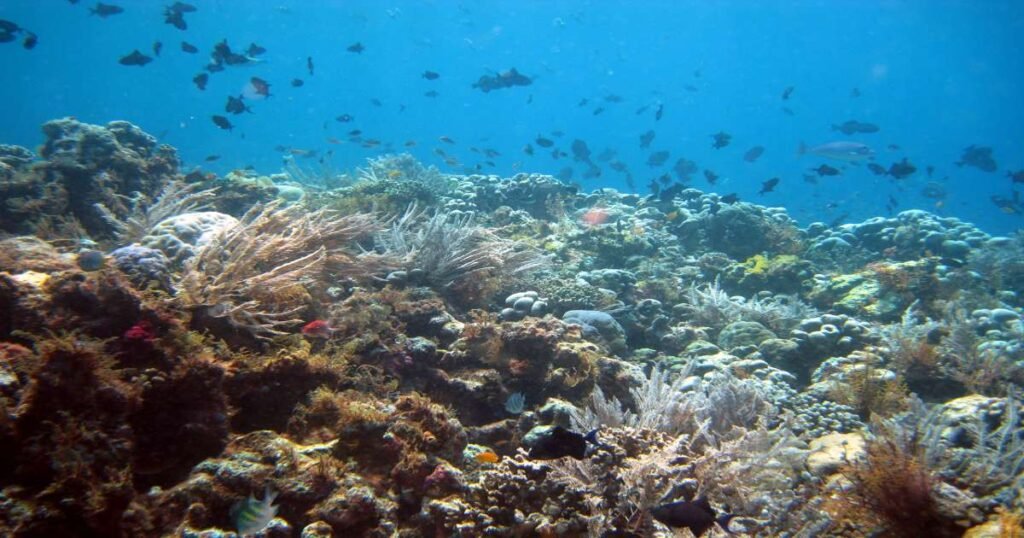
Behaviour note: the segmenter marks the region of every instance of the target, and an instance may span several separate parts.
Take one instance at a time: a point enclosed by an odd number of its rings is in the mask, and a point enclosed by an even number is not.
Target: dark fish
[[[713,141],[712,147],[716,149],[720,149],[728,146],[730,142],[732,137],[730,134],[724,132],[720,132],[713,135],[714,143]]]
[[[839,170],[826,164],[822,164],[817,168],[813,170],[820,176],[835,176],[840,174]]]
[[[818,184],[818,178],[815,174],[802,173],[802,178],[805,183],[814,184],[814,185]],[[884,168],[883,171],[884,174]]]
[[[158,41],[155,41],[152,47],[153,52],[155,56],[160,56],[163,46],[162,42]]]
[[[8,43],[13,41],[16,39],[16,35],[12,32],[0,31],[0,43]]]
[[[886,168],[876,163],[868,163],[867,168],[875,175],[884,175],[887,173]]]
[[[596,158],[597,161],[602,162],[607,162],[613,158],[617,155],[617,151],[611,148],[607,148],[601,152]]]
[[[720,198],[723,203],[734,204],[740,201],[739,195],[735,193],[731,193]]]
[[[791,109],[787,107],[782,107],[782,111],[787,115],[790,116],[794,116],[795,114],[792,109]]]
[[[494,90],[519,86],[527,86],[532,84],[532,79],[518,72],[514,67],[496,76],[485,75],[480,77],[477,82],[472,85],[473,88],[477,88],[486,93]]]
[[[296,78],[292,80],[290,84],[293,87],[300,87],[304,85],[304,81],[300,79]]]
[[[933,174],[934,174],[935,168],[933,165],[927,165],[926,168],[926,173],[928,177],[928,178],[932,178]]]
[[[379,99],[375,98],[371,98],[370,100],[371,104],[372,104],[377,107],[381,107],[383,104]]]
[[[438,140],[445,143],[453,145],[457,143],[451,138],[447,136],[443,135],[438,138]]]
[[[942,184],[935,182],[928,182],[921,191],[921,195],[927,198],[932,199],[940,200],[945,198],[947,194],[946,190]]]
[[[782,94],[782,100],[788,100],[795,88],[793,86],[789,86],[784,89],[784,90]]]
[[[423,72],[421,76],[425,79],[430,80],[435,80],[439,78],[441,74],[431,71],[427,70]]]
[[[1019,170],[1015,172],[1007,171],[1007,177],[1011,178],[1013,183],[1024,183],[1024,170]]]
[[[165,23],[171,25],[180,30],[186,30],[188,27],[187,22],[185,21],[183,13],[169,10],[164,11],[164,19]]]
[[[343,114],[336,117],[335,120],[342,123],[348,123],[354,120],[354,117],[348,114]]]
[[[652,105],[648,104],[642,106],[635,111],[635,115],[640,115],[647,111],[650,107]]]
[[[597,107],[592,111],[592,115],[598,115],[604,112],[605,109],[602,107]]]
[[[759,192],[760,195],[763,195],[769,192],[773,192],[774,188],[779,184],[781,178],[774,177],[763,182],[761,190]]]
[[[640,147],[644,149],[650,148],[649,147],[656,135],[655,131],[649,130],[640,136]]]
[[[314,64],[313,60],[311,56],[307,57],[307,63],[306,61],[307,70],[310,76],[314,76]]]
[[[669,151],[660,151],[650,154],[645,164],[651,167],[657,167],[661,166],[666,162],[670,155]]]
[[[531,156],[534,155],[534,150],[532,146],[533,145],[527,144],[528,145],[524,146],[523,151],[524,153]]]
[[[232,114],[241,114],[244,112],[252,112],[244,103],[243,96],[236,97],[228,96],[226,105],[225,106],[225,111]]]
[[[232,130],[233,126],[229,120],[226,117],[218,115],[212,115],[211,118],[214,124],[218,127],[225,130]]]
[[[670,184],[672,181],[671,175],[667,173],[665,173],[658,177],[657,180],[660,184],[666,185]]]
[[[271,96],[269,89],[271,85],[266,81],[258,77],[251,77],[250,84],[254,94],[267,98]]]
[[[656,110],[655,117],[656,121],[660,121],[661,118],[662,120],[663,115],[663,111],[664,109],[663,104],[659,103]]]
[[[361,135],[362,131],[358,129],[355,129],[348,132],[348,136],[353,137],[357,137]]]
[[[535,140],[535,143],[539,146],[545,148],[552,147],[554,143],[552,140],[541,137],[539,134]]]
[[[1024,212],[1024,209],[1021,204],[1019,191],[1013,191],[1012,199],[999,195],[994,195],[989,198],[1004,214],[1018,215]]]
[[[571,149],[575,161],[589,161],[590,159],[591,152],[586,143],[586,142],[580,139],[576,139],[572,142]]]
[[[119,64],[127,66],[143,66],[151,62],[152,58],[143,54],[136,49],[131,53],[119,59]]]
[[[691,84],[684,85],[684,89],[692,93],[699,91],[699,88]]]
[[[994,172],[998,167],[992,156],[992,147],[983,147],[972,145],[963,150],[960,162],[954,163],[958,166],[970,165],[986,172]]]
[[[690,176],[698,171],[699,169],[696,162],[683,158],[679,158],[673,166],[673,171],[679,180],[686,182],[690,180]]]
[[[688,528],[696,538],[701,536],[717,523],[722,529],[731,534],[733,532],[727,527],[734,515],[725,513],[716,518],[716,513],[704,496],[692,501],[681,501],[665,504],[651,508],[651,513],[654,519],[671,528]]]
[[[173,11],[181,13],[185,13],[196,12],[197,8],[193,5],[178,1],[172,5],[166,8]]]
[[[589,103],[589,99],[585,98],[581,98],[581,100],[577,103],[577,107],[583,107],[587,105]]]
[[[587,169],[582,175],[583,179],[592,179],[600,177],[602,174],[602,170],[594,164],[590,163],[590,165]]]
[[[879,131],[880,129],[876,124],[860,122],[853,120],[849,120],[840,125],[832,124],[832,131],[840,131],[848,135],[859,133],[874,133]]]
[[[570,167],[563,167],[555,176],[556,178],[564,182],[567,182],[571,180],[573,175],[573,169]]]
[[[744,161],[751,163],[755,162],[763,153],[765,148],[761,146],[755,146],[750,149],[745,153],[743,157]]]
[[[903,158],[902,161],[892,164],[886,173],[896,179],[903,179],[913,174],[917,169],[914,165],[907,160],[907,158]]]
[[[619,95],[615,94],[609,94],[604,97],[604,101],[611,103],[620,103],[625,100]]]
[[[366,49],[360,42],[356,42],[345,49],[349,52],[360,54]]]
[[[188,53],[193,54],[198,52],[198,48],[195,46],[184,41],[181,41],[181,51]]]
[[[704,177],[709,184],[714,185],[719,178],[719,176],[713,171],[709,169],[705,169],[703,172]]]
[[[193,77],[193,81],[199,90],[205,90],[209,77],[208,73],[200,73]]]
[[[216,161],[220,159],[220,155],[210,155],[203,159],[207,162],[212,162]]]
[[[855,87],[851,90],[850,95],[851,98],[856,98],[862,95],[859,89]]]
[[[24,49],[29,50],[33,49],[38,43],[38,38],[36,34],[32,32],[25,31],[26,34],[23,40],[22,45]]]
[[[247,50],[246,49],[246,54],[251,57],[255,57],[263,54],[266,52],[265,48],[255,43],[251,43]]]
[[[109,4],[97,3],[95,7],[90,8],[90,14],[99,16],[102,18],[122,13],[124,9],[116,5]]]
[[[15,23],[11,21],[0,19],[0,32],[7,33],[15,33],[21,31],[20,26]]]
[[[627,166],[624,162],[616,160],[611,162],[608,166],[614,171],[622,173],[627,171]]]
[[[435,98],[439,96],[440,95],[437,91],[433,90],[432,90],[425,92],[423,95],[426,97],[431,98]]]

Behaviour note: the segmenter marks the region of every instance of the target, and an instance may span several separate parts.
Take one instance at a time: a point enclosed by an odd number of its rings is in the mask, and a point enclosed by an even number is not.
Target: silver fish
[[[851,162],[857,162],[867,160],[874,156],[873,150],[868,146],[862,143],[847,141],[834,141],[812,147],[808,147],[803,143],[801,143],[798,151],[799,155],[809,154],[830,159]]]

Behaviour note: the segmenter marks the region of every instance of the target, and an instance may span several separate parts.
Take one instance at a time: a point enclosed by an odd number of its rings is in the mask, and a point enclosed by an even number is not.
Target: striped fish
[[[264,529],[276,515],[279,507],[273,504],[278,492],[273,492],[268,484],[262,500],[258,500],[252,495],[234,504],[231,510],[231,516],[235,524],[237,531],[240,536],[252,535]]]

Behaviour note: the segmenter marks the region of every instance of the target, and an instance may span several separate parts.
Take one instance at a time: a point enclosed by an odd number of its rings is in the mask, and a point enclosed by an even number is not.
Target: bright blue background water
[[[186,163],[221,172],[250,164],[267,173],[282,168],[277,145],[334,152],[333,165],[349,169],[384,150],[327,143],[355,128],[402,151],[405,140],[419,141],[409,151],[422,160],[449,169],[432,151],[439,146],[469,167],[487,160],[469,147],[492,148],[502,153],[486,171],[506,175],[519,171],[559,172],[571,159],[552,160],[549,149],[528,157],[521,149],[542,132],[566,152],[573,138],[585,139],[595,155],[611,147],[633,172],[639,191],[683,156],[723,176],[713,188],[697,173],[692,185],[787,209],[802,222],[861,219],[885,213],[890,195],[901,203],[897,210],[919,207],[973,221],[992,233],[1016,231],[1023,217],[1002,212],[990,201],[990,195],[1013,196],[1007,171],[1023,169],[1024,93],[1024,1],[988,0],[978,2],[825,0],[815,2],[605,1],[325,2],[273,0],[192,1],[200,11],[185,15],[190,28],[182,32],[162,22],[163,1],[120,1],[126,12],[104,19],[87,13],[94,2],[57,0],[4,0],[0,15],[39,34],[36,50],[23,50],[18,42],[1,44],[0,142],[37,146],[41,122],[70,114],[90,123],[127,119],[178,148]],[[840,176],[809,184],[800,177],[823,160],[795,156],[799,142],[817,143],[850,138],[870,144],[884,167],[906,156],[920,171],[901,182],[871,174],[862,166],[848,166]],[[192,85],[214,44],[225,37],[236,51],[254,41],[268,49],[262,64],[213,73],[205,93]],[[252,75],[271,81],[271,99],[249,102],[255,114],[230,117],[237,127],[231,133],[215,128],[209,115],[222,114],[226,96],[241,93]],[[483,93],[469,86],[481,75],[512,67],[536,79],[532,86]],[[991,146],[1001,170],[993,174],[953,165],[968,144]],[[155,39],[164,42],[163,54],[143,68],[120,66],[116,60],[136,48],[149,55]],[[848,137],[829,128],[848,119],[877,123],[881,133]],[[928,164],[949,195],[942,206],[921,195]],[[605,174],[596,180],[577,179],[586,187],[611,186],[626,189],[621,176],[600,162]],[[672,156],[661,170],[644,164],[650,151],[671,150]],[[710,136],[721,130],[734,135],[730,147],[712,150]],[[761,182],[776,175],[783,179],[776,192],[758,197]],[[768,148],[757,163],[743,162],[742,154],[756,144]],[[651,128],[658,134],[649,151],[639,149],[638,136]],[[637,116],[637,108],[662,101],[665,118],[656,123],[652,108]],[[201,48],[191,56],[179,49],[183,39]],[[356,41],[366,46],[362,55],[345,52]],[[316,76],[306,75],[306,56],[314,58]],[[442,75],[430,82],[419,75],[428,68]],[[343,125],[332,118],[347,113],[356,121]],[[602,102],[608,94],[622,95],[623,103]],[[787,85],[796,88],[787,102],[780,98]],[[292,77],[306,81],[301,89],[288,86]],[[437,141],[442,134],[456,140],[454,146]],[[223,156],[219,162],[202,162],[211,153]],[[564,130],[561,139],[545,134]]]

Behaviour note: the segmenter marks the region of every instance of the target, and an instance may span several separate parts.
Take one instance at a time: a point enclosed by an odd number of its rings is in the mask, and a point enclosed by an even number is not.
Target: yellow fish
[[[475,455],[474,458],[478,463],[496,463],[500,461],[500,457],[494,452],[490,450],[485,451]]]

